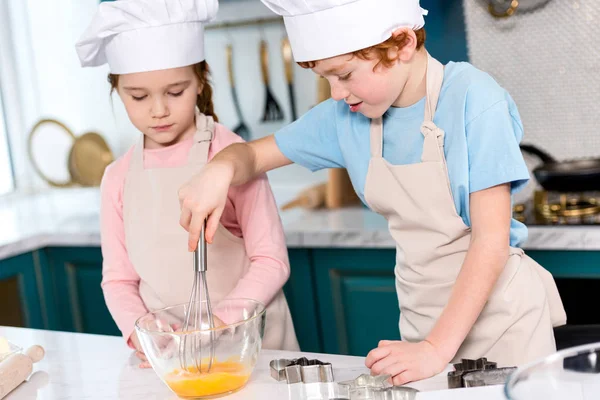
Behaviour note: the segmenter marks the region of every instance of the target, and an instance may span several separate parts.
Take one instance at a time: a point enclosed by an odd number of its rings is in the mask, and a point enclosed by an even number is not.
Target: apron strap
[[[433,121],[436,110],[440,92],[442,87],[444,76],[444,68],[442,64],[428,53],[428,60],[426,78],[426,87],[427,95],[424,121]]]
[[[383,124],[381,116],[380,118],[371,119],[370,128],[370,147],[371,157],[382,157],[383,155],[382,151],[383,143]]]
[[[134,147],[131,160],[129,165],[130,170],[138,172],[139,171],[143,171],[144,160],[144,156],[143,152],[144,148],[144,134],[140,134],[135,146]]]
[[[214,136],[215,128],[214,119],[210,116],[205,115],[196,110],[196,132],[194,136],[194,142],[188,156],[188,164],[200,166],[206,164],[211,143]]]
[[[442,64],[428,53],[428,61],[426,79],[426,91],[427,89],[424,121],[421,127],[421,132],[424,136],[423,151],[421,157],[421,162],[427,162],[444,161],[443,151],[444,137],[444,131],[435,125],[433,121],[435,114],[444,77],[444,68]]]

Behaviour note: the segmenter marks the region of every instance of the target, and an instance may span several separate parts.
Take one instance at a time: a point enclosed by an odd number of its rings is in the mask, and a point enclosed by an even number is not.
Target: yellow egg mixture
[[[189,368],[186,370],[177,369],[168,374],[165,379],[169,387],[180,397],[200,397],[213,396],[237,390],[246,384],[250,376],[243,364],[234,361],[214,362],[209,373],[203,372],[199,373],[197,368]]]

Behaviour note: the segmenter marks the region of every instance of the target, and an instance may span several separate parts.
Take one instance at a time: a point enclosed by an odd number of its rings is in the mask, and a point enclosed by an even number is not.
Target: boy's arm
[[[273,169],[293,163],[280,151],[273,135],[269,136],[255,141],[244,143],[236,143],[229,146],[220,152],[195,176],[179,190],[179,197],[182,211],[180,223],[189,233],[189,250],[193,251],[197,246],[203,222],[207,219],[206,232],[206,238],[209,243],[212,241],[225,206],[230,185],[241,185],[261,174]]]

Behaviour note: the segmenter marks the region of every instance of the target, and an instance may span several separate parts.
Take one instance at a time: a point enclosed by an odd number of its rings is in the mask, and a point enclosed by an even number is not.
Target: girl
[[[209,216],[207,237],[213,237],[230,185],[241,185],[258,174],[296,161],[312,170],[335,167],[347,168],[358,195],[375,211],[385,216],[397,245],[396,285],[401,312],[399,324],[403,342],[382,341],[367,357],[366,364],[374,374],[391,374],[395,385],[429,377],[441,372],[451,360],[486,357],[502,366],[521,364],[556,351],[552,327],[566,323],[565,313],[552,276],[517,247],[526,239],[526,227],[511,218],[511,194],[523,187],[530,176],[518,147],[524,130],[513,99],[489,76],[466,63],[450,63],[444,66],[429,55],[424,46],[424,17],[418,0],[328,0],[304,3],[293,0],[262,0],[268,6],[283,16],[296,61],[329,81],[332,98],[315,107],[297,121],[271,136],[254,142],[233,145],[218,155],[180,191],[183,224],[190,232],[191,241],[198,241],[198,222]]]
[[[145,361],[134,328],[134,321],[148,311],[188,301],[193,278],[192,257],[186,245],[187,234],[179,224],[178,188],[192,176],[202,170],[205,163],[230,144],[243,141],[217,122],[213,107],[208,65],[204,60],[203,23],[215,16],[217,0],[131,0],[102,3],[92,23],[76,47],[83,67],[109,64],[111,87],[121,98],[131,121],[141,133],[136,145],[107,168],[102,182],[101,229],[102,250],[104,259],[102,287],[108,308],[129,346]],[[222,211],[223,216],[209,248],[207,280],[211,299],[215,303],[224,298],[252,298],[267,305],[267,322],[263,344],[265,348],[299,350],[288,307],[282,289],[289,275],[287,252],[282,226],[267,178],[262,175],[227,192]]]

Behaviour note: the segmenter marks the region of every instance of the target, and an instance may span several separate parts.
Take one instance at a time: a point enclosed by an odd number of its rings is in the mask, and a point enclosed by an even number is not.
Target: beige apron
[[[443,66],[429,55],[426,79],[427,93],[425,116],[421,129],[424,139],[421,163],[406,165],[391,165],[382,157],[383,135],[382,118],[371,121],[371,157],[365,187],[365,198],[372,209],[386,217],[390,231],[397,245],[396,285],[401,314],[399,326],[402,338],[410,342],[425,340],[447,304],[470,244],[471,232],[457,212],[453,201],[443,148],[445,133],[432,122],[444,76]],[[509,259],[479,317],[454,359],[486,357],[502,366],[518,365],[552,353],[556,350],[553,327],[566,324],[566,315],[553,278],[547,271],[517,248],[510,248]]]
[[[123,214],[127,252],[140,279],[140,294],[147,308],[153,310],[172,305],[188,302],[193,280],[192,254],[187,250],[188,234],[179,224],[180,214],[178,190],[207,163],[208,154],[214,131],[213,119],[197,112],[196,117],[197,132],[185,166],[174,168],[144,169],[143,164],[144,139],[143,134],[134,149],[125,183]],[[245,248],[243,239],[235,236],[219,224],[213,243],[208,246],[208,263],[207,278],[209,293],[214,304],[228,295],[247,272],[251,264]],[[298,344],[289,309],[284,295],[281,290],[267,307],[265,333],[263,343],[264,349],[299,350]]]

